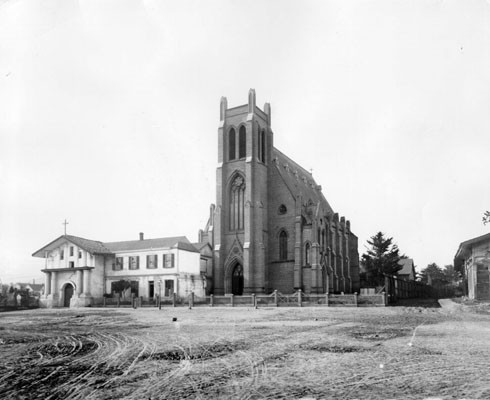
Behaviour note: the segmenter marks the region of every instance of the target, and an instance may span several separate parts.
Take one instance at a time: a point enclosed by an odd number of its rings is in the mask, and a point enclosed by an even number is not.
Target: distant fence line
[[[203,297],[198,297],[192,292],[185,297],[180,299],[175,295],[147,300],[142,297],[136,297],[128,299],[114,298],[108,298],[96,299],[93,306],[112,307],[156,307],[169,306],[176,307],[180,306],[195,307],[201,307],[205,306],[214,307],[278,307],[339,306],[362,307],[370,306],[375,307],[379,306],[383,307],[387,305],[387,297],[385,293],[362,295],[356,293],[352,294],[308,294],[300,290],[292,294],[282,294],[276,290],[271,294],[267,295],[263,294],[255,294],[235,296],[231,294],[227,295],[211,295]]]
[[[455,288],[451,286],[435,287],[428,285],[418,281],[409,281],[398,278],[394,276],[384,275],[385,281],[385,285],[377,291],[384,291],[387,296],[387,304],[395,303],[398,299],[421,298],[440,298],[451,297],[455,295]]]

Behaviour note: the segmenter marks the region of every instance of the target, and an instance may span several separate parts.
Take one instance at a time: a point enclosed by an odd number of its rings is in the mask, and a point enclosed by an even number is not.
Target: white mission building
[[[192,291],[197,296],[204,296],[206,285],[206,256],[201,257],[202,246],[192,244],[185,236],[168,238],[146,239],[141,232],[139,240],[116,242],[101,242],[70,235],[62,235],[37,251],[32,256],[45,259],[45,293],[41,300],[42,305],[46,307],[79,307],[88,306],[108,295],[115,295],[117,291],[123,297],[142,297],[149,300],[159,295],[170,296],[176,293],[178,297],[184,297]]]

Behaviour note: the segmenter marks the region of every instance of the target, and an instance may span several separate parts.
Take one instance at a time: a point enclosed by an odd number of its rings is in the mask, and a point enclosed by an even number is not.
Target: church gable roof
[[[62,235],[45,246],[32,254],[35,257],[45,257],[44,252],[53,250],[57,248],[66,241],[70,242],[92,254],[109,254],[112,252],[101,242],[87,239],[71,235]]]
[[[333,213],[333,210],[322,193],[321,188],[315,181],[310,173],[294,161],[274,147],[272,155],[274,161],[273,163],[279,174],[293,196],[294,197],[301,194],[304,200],[310,200],[316,204],[320,204],[328,212]]]

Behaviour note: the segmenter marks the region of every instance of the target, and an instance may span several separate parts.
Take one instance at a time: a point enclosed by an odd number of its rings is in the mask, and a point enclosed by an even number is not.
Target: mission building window
[[[288,237],[286,231],[282,230],[279,235],[279,259],[282,260],[287,260],[288,255],[287,252]]]
[[[235,160],[236,158],[236,134],[235,129],[232,128],[229,132],[229,160]]]
[[[60,260],[64,260],[64,250],[61,250],[60,255]]]
[[[130,256],[129,259],[129,269],[131,270],[135,270],[139,269],[139,256]]]
[[[116,261],[114,265],[114,270],[122,270],[123,268],[123,257],[116,257]]]
[[[157,264],[157,255],[147,255],[147,269],[156,269],[158,265]],[[151,295],[150,297],[152,297]]]
[[[243,177],[238,174],[232,182],[230,190],[230,204],[229,215],[230,221],[229,227],[231,231],[238,230],[242,230],[244,226],[244,203],[245,183]]]
[[[246,155],[246,130],[245,126],[241,126],[239,132],[239,158],[244,158]]]
[[[175,259],[174,254],[164,254],[163,257],[163,267],[166,268],[172,268],[174,267]]]

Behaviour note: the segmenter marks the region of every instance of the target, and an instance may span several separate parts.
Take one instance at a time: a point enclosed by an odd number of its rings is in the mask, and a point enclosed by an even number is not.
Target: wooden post
[[[189,310],[190,308],[191,310],[194,305],[194,293],[192,290],[189,296]]]
[[[329,305],[329,295],[328,291],[325,295],[325,302],[328,307]]]
[[[278,307],[278,294],[277,290],[274,290],[274,302],[276,307]]]
[[[120,305],[120,295],[118,295],[117,298],[117,306],[119,309]]]
[[[176,307],[176,295],[175,291],[172,295],[172,306],[175,307]]]
[[[354,304],[357,308],[358,303],[357,292],[355,292],[354,295]]]
[[[210,296],[210,306],[213,307],[214,307],[214,296],[212,293]]]
[[[300,289],[298,289],[298,306],[301,307],[302,307],[302,290]]]
[[[160,309],[161,311],[162,306],[161,302],[162,303],[161,297],[159,294],[157,298],[158,300],[159,311]]]
[[[383,302],[383,306],[386,306],[387,303],[386,292],[382,292],[383,298],[382,296]]]
[[[106,307],[106,298],[104,295],[103,300],[103,307]]]
[[[256,307],[256,296],[254,293],[251,295],[252,299],[252,306],[255,307]]]
[[[230,297],[231,303],[231,307],[234,307],[234,296],[232,293]]]

